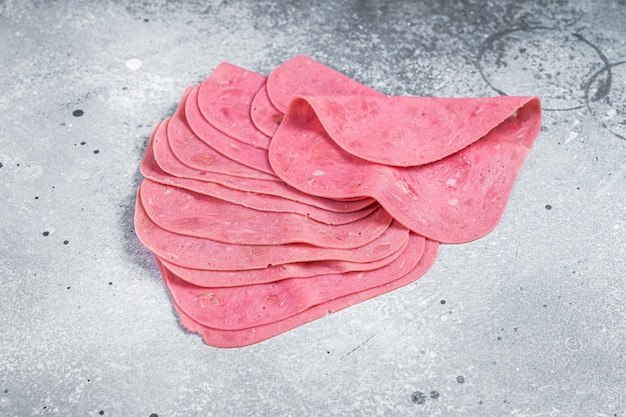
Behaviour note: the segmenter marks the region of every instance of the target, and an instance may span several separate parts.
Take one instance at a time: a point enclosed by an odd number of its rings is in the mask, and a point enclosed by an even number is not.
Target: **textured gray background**
[[[0,1],[0,416],[148,416],[243,415],[626,416],[626,1],[362,1],[222,1]],[[389,94],[480,96],[503,94],[540,94],[546,108],[543,129],[521,173],[502,221],[491,235],[470,244],[442,247],[436,266],[416,283],[251,347],[228,350],[211,348],[181,328],[150,254],[137,242],[132,224],[135,189],[141,178],[137,168],[153,123],[170,115],[186,86],[200,82],[223,60],[263,73],[301,52]],[[139,59],[142,66],[133,68],[130,59]]]

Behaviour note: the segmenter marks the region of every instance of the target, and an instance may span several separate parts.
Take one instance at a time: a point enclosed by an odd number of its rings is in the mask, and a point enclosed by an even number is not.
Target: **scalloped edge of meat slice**
[[[266,267],[254,269],[247,269],[243,275],[239,270],[231,271],[226,271],[189,268],[174,264],[162,258],[158,258],[166,268],[183,280],[197,286],[204,287],[225,287],[268,283],[285,279],[311,277],[318,275],[337,274],[359,271],[369,271],[380,268],[389,264],[399,257],[408,243],[407,240],[399,249],[390,255],[381,259],[368,262],[355,262],[340,260],[326,260],[286,263],[278,265],[270,265]]]
[[[139,197],[137,196],[134,219],[135,231],[141,243],[157,256],[177,265],[196,269],[225,270],[229,271],[264,268],[270,265],[278,265],[297,262],[335,260],[355,262],[369,262],[386,258],[402,247],[409,237],[409,230],[394,220],[379,238],[363,246],[353,249],[322,248],[304,244],[270,245],[233,245],[206,239],[181,235],[167,231],[154,224],[146,214]]]
[[[267,77],[226,62],[221,62],[204,82],[199,85],[197,103],[200,112],[211,125],[230,137],[240,142],[262,149],[267,149],[271,138],[258,130],[252,122],[250,111],[252,102],[257,93],[264,88]]]
[[[425,241],[423,237],[411,234],[406,248],[394,262],[372,271],[361,271],[327,275],[286,279],[269,283],[248,285],[233,287],[202,287],[191,284],[176,276],[174,272],[163,265],[170,273],[165,278],[172,297],[181,310],[191,318],[204,326],[226,330],[235,330],[259,326],[282,320],[306,310],[316,305],[382,285],[400,278],[415,268],[424,251]]]
[[[306,193],[328,198],[373,197],[398,221],[416,233],[443,243],[462,243],[481,238],[495,228],[503,213],[516,178],[539,132],[541,121],[541,107],[538,97],[519,98],[519,108],[483,137],[459,151],[437,161],[414,167],[397,167],[369,162],[344,151],[329,137],[307,101],[302,98],[293,101],[289,110],[270,144],[269,155],[275,173],[288,184]]]
[[[200,334],[206,344],[216,347],[225,348],[231,348],[242,347],[263,341],[325,316],[405,286],[413,282],[425,274],[435,262],[438,249],[438,243],[430,240],[426,240],[424,252],[417,265],[412,271],[401,278],[377,287],[335,299],[326,303],[319,304],[300,313],[283,320],[269,324],[240,330],[221,330],[204,326],[192,319],[173,301],[174,306],[177,311],[181,323],[188,331]],[[168,273],[157,260],[160,269],[163,276]]]
[[[281,245],[293,243],[303,243],[320,247],[344,249],[353,249],[367,244],[378,238],[389,226],[394,219],[380,206],[367,216],[350,223],[339,225],[331,225],[316,221],[304,215],[296,213],[258,210],[184,189],[161,184],[147,179],[140,185],[138,194],[147,215],[155,224],[164,229],[177,234],[208,239],[226,243],[252,245]]]
[[[200,193],[213,196],[216,190],[215,183],[235,190],[279,197],[294,202],[283,201],[283,205],[291,205],[294,212],[308,212],[312,206],[328,211],[341,213],[358,211],[369,206],[374,203],[374,199],[358,199],[354,201],[340,201],[322,198],[303,193],[287,185],[275,175],[264,174],[267,178],[239,177],[237,171],[234,176],[226,173],[199,170],[188,166],[181,162],[174,154],[169,145],[169,141],[166,135],[171,124],[177,122],[172,119],[167,119],[155,128],[149,142],[141,165],[141,169],[144,176],[153,178],[157,182],[174,185]],[[303,207],[296,207],[296,203],[304,205]],[[328,213],[327,217],[333,215]]]

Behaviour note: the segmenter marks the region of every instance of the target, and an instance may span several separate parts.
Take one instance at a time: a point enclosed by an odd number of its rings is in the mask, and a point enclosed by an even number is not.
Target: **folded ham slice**
[[[191,332],[199,333],[207,344],[217,347],[228,348],[241,347],[261,342],[302,325],[353,305],[384,294],[414,282],[428,271],[435,261],[438,249],[438,242],[427,240],[425,244],[423,255],[414,269],[399,279],[359,292],[340,297],[330,301],[316,305],[302,312],[282,320],[267,324],[244,329],[232,330],[217,329],[205,326],[194,320],[174,302],[174,306],[183,325]],[[156,261],[166,284],[170,290],[170,282],[174,277]]]
[[[410,167],[400,167],[371,162],[351,154],[340,148],[325,127],[324,123],[306,98],[295,99],[272,140],[269,151],[271,164],[275,173],[288,184],[306,193],[327,198],[350,198],[373,197],[398,221],[414,232],[443,243],[463,243],[483,237],[495,227],[501,218],[518,173],[540,129],[541,115],[539,99],[531,97],[507,97],[502,100],[502,106],[508,111],[490,112],[501,116],[509,114],[498,123],[492,122],[489,126],[495,125],[487,134],[457,152],[455,143],[450,143],[448,151],[438,150],[439,156],[448,155],[434,162]],[[428,118],[421,118],[419,128],[429,137],[435,135],[439,124],[430,125]],[[370,136],[362,138],[361,143],[364,148],[369,141],[378,141],[377,131]],[[315,99],[315,106],[324,107],[323,99]],[[400,98],[399,106],[408,102],[405,98]],[[413,97],[411,101],[420,102],[423,98]],[[396,98],[388,96],[389,103],[393,103]],[[462,99],[464,103],[471,104],[470,100]],[[441,99],[448,103],[454,99]],[[332,114],[322,113],[332,119]],[[475,134],[476,129],[471,129],[471,134]]]

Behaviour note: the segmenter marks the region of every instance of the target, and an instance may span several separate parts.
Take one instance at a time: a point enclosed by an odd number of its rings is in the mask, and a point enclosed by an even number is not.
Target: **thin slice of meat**
[[[142,172],[145,178],[158,183],[185,189],[213,197],[246,207],[263,211],[271,211],[287,213],[296,213],[307,216],[314,220],[331,225],[346,224],[363,218],[370,214],[379,207],[379,203],[373,203],[363,208],[353,211],[333,211],[313,205],[303,203],[269,194],[240,190],[222,185],[218,182],[202,181],[192,179],[175,177],[163,171],[146,152],[146,158],[141,167]]]
[[[415,268],[424,251],[425,239],[411,233],[406,249],[394,262],[376,270],[327,275],[319,275],[314,277],[294,278],[263,284],[248,285],[236,287],[201,287],[189,283],[172,274],[166,274],[167,284],[175,304],[191,318],[202,325],[218,329],[231,330],[243,329],[271,323],[282,320],[304,311],[316,305],[382,285],[400,278]]]
[[[171,150],[168,139],[165,135],[172,120],[168,119],[156,128],[141,165],[142,173],[146,176],[158,177],[156,182],[174,185],[212,196],[215,189],[214,183],[237,190],[256,193],[279,197],[310,206],[314,206],[326,210],[340,212],[354,212],[367,207],[373,203],[374,199],[359,199],[351,201],[340,201],[322,198],[303,193],[287,185],[277,177],[272,175],[266,179],[234,176],[227,174],[190,168],[177,159]],[[308,212],[309,207],[302,207],[297,210],[294,206],[293,211],[300,212]],[[181,179],[163,178],[163,174],[176,177]]]
[[[148,217],[160,227],[171,232],[188,236],[204,238],[226,243],[252,245],[281,245],[293,243],[304,243],[325,248],[352,249],[368,244],[383,234],[393,220],[391,216],[381,208],[377,208],[374,212],[363,218],[347,224],[339,225],[330,225],[319,222],[300,214],[256,210],[198,193],[145,180],[139,188],[139,196]]]
[[[212,172],[220,174],[225,174],[236,177],[263,179],[264,180],[278,180],[273,174],[261,171],[239,163],[223,155],[197,137],[189,127],[186,120],[185,111],[185,104],[191,88],[188,88],[185,93],[172,117],[168,119],[166,131],[161,134],[166,136],[169,146],[168,153],[171,153],[179,161],[190,168],[202,172]]]
[[[252,122],[259,131],[271,137],[275,132],[283,117],[283,113],[274,106],[269,99],[266,86],[257,92],[251,104],[250,115]]]
[[[322,248],[305,244],[273,245],[232,245],[207,239],[185,236],[166,231],[154,224],[146,214],[139,197],[136,202],[135,217],[135,231],[140,241],[158,257],[187,268],[231,271],[263,268],[267,266],[298,262],[337,260],[353,262],[370,262],[386,258],[401,248],[408,238],[409,233],[408,229],[394,221],[380,237],[368,244],[355,249],[346,249]]]
[[[242,347],[263,341],[293,329],[304,324],[351,306],[394,290],[411,283],[425,274],[433,264],[436,258],[439,243],[427,240],[425,244],[424,252],[417,265],[412,271],[401,278],[383,285],[335,299],[325,303],[319,304],[289,318],[273,323],[240,330],[221,330],[204,326],[192,319],[174,303],[180,319],[184,327],[190,331],[201,334],[206,344],[216,347],[229,348]],[[159,264],[166,283],[169,272]]]
[[[188,268],[177,265],[160,258],[158,259],[165,267],[182,280],[201,287],[226,287],[259,284],[278,281],[283,279],[313,277],[319,275],[340,274],[357,271],[371,271],[388,265],[397,259],[404,250],[409,241],[406,241],[399,249],[387,257],[370,262],[355,262],[332,260],[289,263],[278,265],[273,265],[263,268],[240,271],[220,271]]]
[[[271,138],[258,130],[251,121],[250,114],[251,104],[254,97],[265,85],[266,77],[262,75],[239,67],[226,62],[221,62],[205,81],[200,84],[198,91],[198,107],[200,112],[211,125],[237,141],[263,149],[267,149]]]
[[[304,55],[299,55],[276,67],[269,75],[266,86],[268,95],[272,104],[283,113],[287,112],[290,102],[298,95],[311,96],[323,95],[327,96],[340,95],[355,95],[362,96],[366,95],[383,96],[383,93],[373,89]]]
[[[269,174],[274,174],[269,164],[266,150],[233,139],[212,126],[202,115],[198,107],[198,87],[196,86],[190,92],[185,101],[185,114],[187,123],[196,136],[220,153],[233,160],[247,166]]]
[[[398,221],[416,233],[443,243],[463,243],[483,237],[495,227],[501,218],[518,173],[538,134],[541,122],[540,101],[535,98],[529,98],[516,112],[479,140],[461,150],[435,162],[419,166],[404,168],[372,163],[356,157],[342,150],[328,136],[309,105],[304,99],[295,100],[272,140],[269,151],[273,169],[285,182],[306,193],[328,198],[373,197]]]
[[[330,138],[345,151],[362,159],[381,164],[404,167],[421,165],[436,161],[457,152],[480,139],[530,101],[532,97],[513,97],[507,96],[479,98],[392,97],[386,96],[309,96],[304,98]]]

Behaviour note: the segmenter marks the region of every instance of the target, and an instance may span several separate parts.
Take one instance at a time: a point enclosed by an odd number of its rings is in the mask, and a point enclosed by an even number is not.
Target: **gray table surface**
[[[387,1],[258,1],[31,1],[3,0],[0,9],[0,415],[119,416],[335,415],[532,416],[626,416],[626,1]],[[221,60],[266,74],[277,65],[301,52],[388,94],[476,97],[503,94],[541,95],[545,108],[542,131],[521,173],[499,227],[485,238],[468,244],[442,246],[438,260],[426,276],[404,288],[331,315],[267,341],[241,349],[213,349],[181,327],[150,253],[137,240],[132,226],[139,165],[153,124],[171,115],[186,86],[201,82]]]

